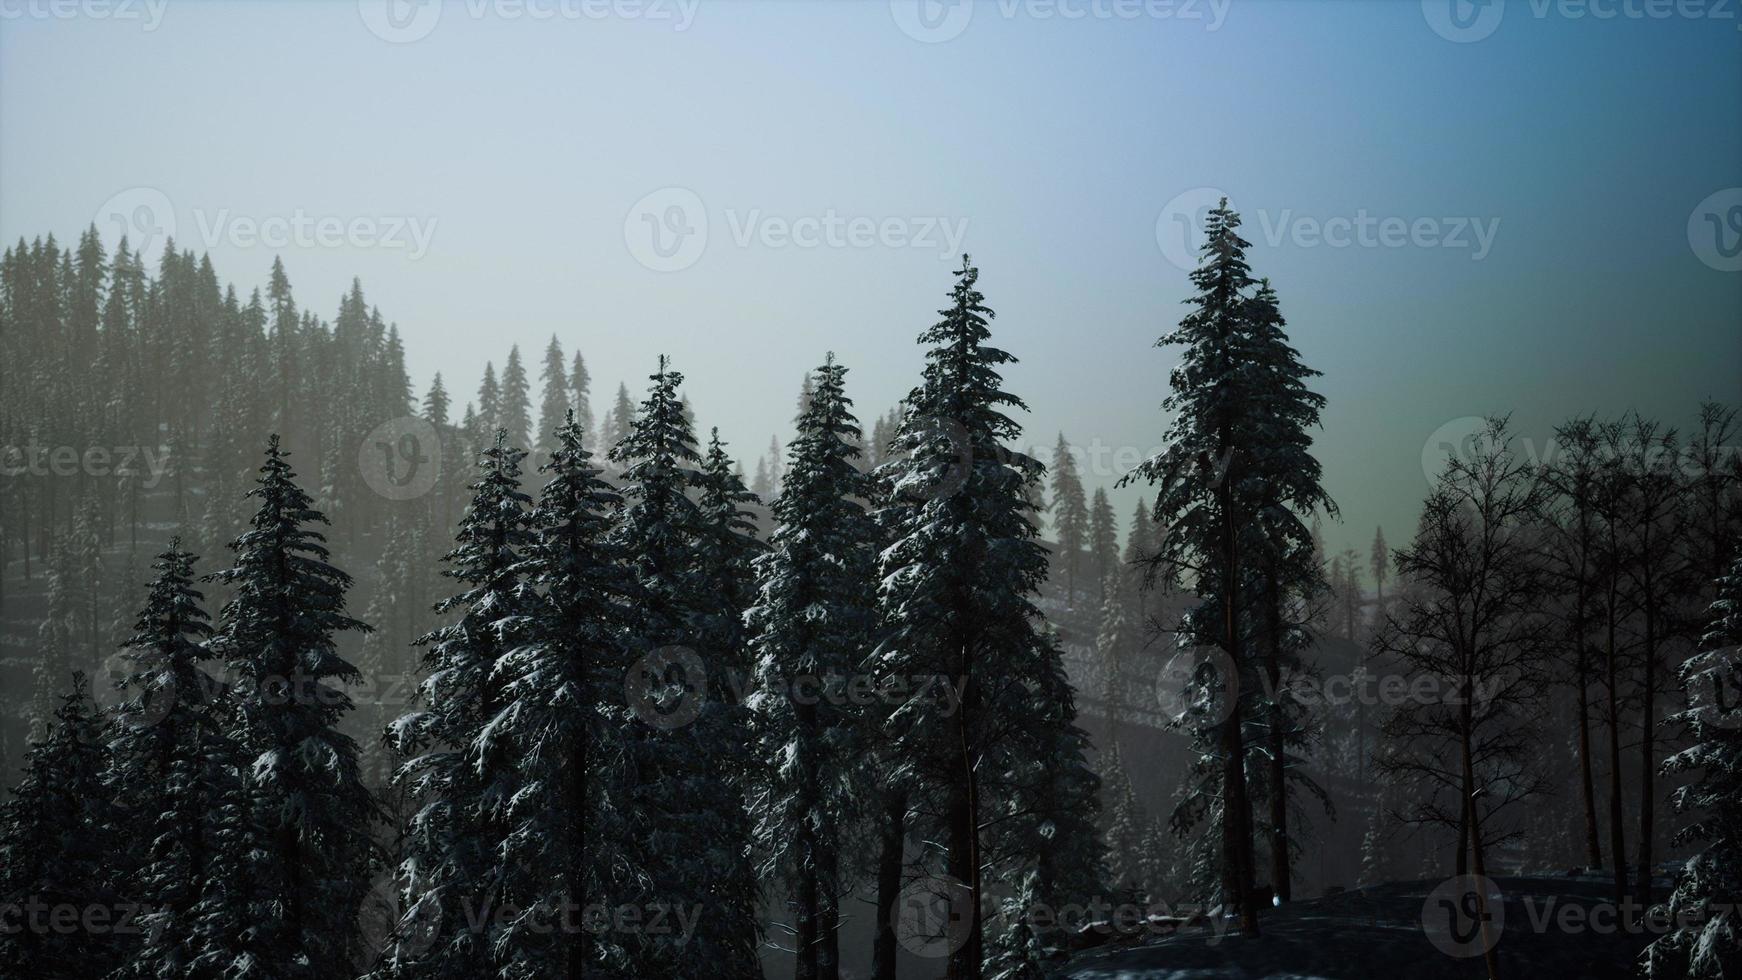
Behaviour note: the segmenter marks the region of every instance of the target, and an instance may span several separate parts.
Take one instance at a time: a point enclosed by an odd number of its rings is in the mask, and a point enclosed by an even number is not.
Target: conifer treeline
[[[482,425],[496,430],[472,471],[440,595],[424,586],[441,624],[418,638],[422,681],[412,709],[383,726],[397,766],[387,786],[370,791],[362,747],[342,728],[361,670],[340,651],[341,635],[410,626],[394,581],[422,561],[404,527],[440,511],[439,493],[407,512],[347,494],[345,465],[323,465],[319,495],[303,491],[282,436],[273,436],[240,507],[207,483],[207,507],[243,513],[224,570],[201,577],[183,540],[165,549],[125,650],[119,683],[47,667],[62,705],[40,728],[0,833],[8,855],[0,891],[49,904],[140,908],[146,930],[23,931],[0,939],[8,964],[28,975],[250,977],[759,976],[763,940],[794,949],[802,977],[840,977],[842,902],[856,890],[871,892],[891,929],[899,890],[928,874],[956,907],[943,920],[974,924],[951,958],[953,976],[1032,976],[1047,950],[1024,922],[994,917],[999,900],[1075,902],[1099,891],[1096,785],[1058,650],[1032,602],[1048,569],[1032,518],[1040,464],[1004,448],[1021,434],[996,372],[1011,356],[991,347],[975,269],[965,263],[941,321],[925,334],[927,372],[893,425],[894,452],[868,453],[845,391],[846,368],[829,359],[812,374],[772,507],[773,534],[759,541],[748,490],[717,431],[699,445],[678,374],[662,361],[639,408],[611,411],[596,428],[622,427],[602,472],[571,394],[584,365],[566,371],[553,343],[539,425],[539,477],[515,437],[534,438],[518,351],[460,426],[444,425],[445,387],[432,384],[427,419],[463,446]],[[321,532],[332,509],[344,539],[377,508],[386,550],[369,625],[345,613],[351,578],[332,563]],[[292,397],[261,424],[285,423],[311,457],[341,461],[363,414],[321,416]],[[258,320],[268,368],[334,342],[341,333],[290,313]],[[216,419],[178,406],[157,431],[199,450],[198,471],[216,471]],[[221,302],[198,336],[253,342],[244,307]],[[22,497],[39,527],[70,534],[63,503]],[[763,922],[766,901],[792,908],[796,943]],[[362,666],[378,670],[394,643],[366,637]],[[593,928],[599,911],[634,910],[639,925]],[[143,337],[196,335],[190,324],[168,316]],[[174,279],[194,265],[171,248],[162,275]],[[200,580],[223,597],[212,625]],[[910,853],[914,839],[946,840],[940,852]],[[896,967],[879,933],[879,976]],[[398,349],[391,330],[374,334],[384,351]]]

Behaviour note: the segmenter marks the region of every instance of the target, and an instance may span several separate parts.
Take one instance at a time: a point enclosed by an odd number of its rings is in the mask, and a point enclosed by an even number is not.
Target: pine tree
[[[556,432],[564,423],[572,409],[569,378],[561,346],[554,333],[546,350],[540,377],[543,383],[537,444],[547,455],[558,447]]]
[[[857,711],[841,694],[869,647],[875,616],[875,529],[862,501],[870,495],[866,479],[856,464],[858,425],[843,387],[846,368],[829,357],[816,371],[812,396],[799,420],[787,479],[772,506],[776,523],[768,551],[755,559],[758,599],[745,618],[753,635],[755,732],[762,768],[751,794],[757,849],[763,855],[762,878],[781,881],[792,897],[796,921],[794,938],[798,980],[839,980],[839,905],[846,892],[842,858],[848,831],[870,797],[861,762],[869,749]]]
[[[82,911],[93,905],[113,905],[106,883],[105,856],[114,852],[110,831],[113,824],[102,777],[107,765],[100,711],[92,700],[85,674],[75,670],[42,738],[32,740],[20,781],[0,811],[0,891],[25,919],[0,932],[0,969],[6,976],[74,980],[101,974],[114,964],[114,935],[81,928],[65,930],[46,917],[68,908]]]
[[[518,784],[512,747],[481,737],[507,704],[506,679],[497,669],[504,656],[532,639],[539,599],[525,577],[524,552],[532,542],[530,499],[521,489],[520,464],[526,453],[509,445],[504,430],[498,430],[493,447],[481,453],[479,474],[444,571],[462,590],[436,605],[438,615],[458,614],[458,619],[418,639],[425,649],[418,707],[395,721],[388,735],[406,760],[394,779],[416,802],[399,876],[403,916],[377,967],[381,976],[464,978],[494,975],[497,965],[488,914],[496,909],[507,874],[498,848],[507,838],[504,816]]]
[[[1674,812],[1692,817],[1673,838],[1677,847],[1696,843],[1701,849],[1687,861],[1666,906],[1676,928],[1650,945],[1643,958],[1646,974],[1654,980],[1677,978],[1733,978],[1742,976],[1742,939],[1735,921],[1737,902],[1742,900],[1742,699],[1742,561],[1718,582],[1718,596],[1711,606],[1712,622],[1702,641],[1702,651],[1684,661],[1679,674],[1689,698],[1687,708],[1673,720],[1689,726],[1691,743],[1663,763],[1664,775],[1693,775],[1693,782],[1671,791]]]
[[[686,690],[636,706],[639,720],[629,732],[631,763],[639,775],[629,808],[647,821],[639,851],[624,858],[642,882],[639,890],[624,893],[625,901],[707,911],[687,945],[680,946],[671,935],[637,934],[630,952],[630,973],[642,976],[683,969],[685,963],[707,963],[713,975],[736,979],[760,974],[756,959],[755,884],[742,847],[746,819],[730,773],[715,763],[723,750],[729,763],[736,740],[734,709],[719,697],[724,665],[700,662],[709,649],[705,623],[708,601],[700,552],[711,531],[691,493],[701,489],[695,440],[677,393],[683,375],[669,370],[663,358],[628,435],[611,449],[610,459],[623,467],[622,491],[626,504],[610,540],[634,579],[637,593],[630,633],[639,643],[630,680],[666,658],[707,671],[707,678],[685,677]]]
[[[477,424],[481,433],[491,438],[503,422],[502,389],[497,380],[493,363],[487,361],[478,393],[477,414]],[[472,447],[477,451],[482,451],[487,447],[483,442]]]
[[[1105,490],[1098,487],[1094,492],[1089,510],[1089,517],[1087,541],[1089,553],[1089,569],[1097,585],[1097,600],[1104,603],[1108,594],[1109,575],[1115,570],[1119,562],[1117,520]]]
[[[215,832],[222,824],[211,816],[237,797],[241,784],[237,747],[223,733],[224,688],[200,666],[215,656],[203,643],[212,631],[193,581],[194,556],[174,541],[152,564],[157,573],[130,638],[123,643],[129,667],[121,686],[126,697],[109,729],[110,766],[107,779],[122,825],[138,829],[145,845],[136,866],[129,861],[130,886],[125,891],[146,910],[139,918],[146,939],[131,951],[117,978],[217,977],[238,960],[240,933],[214,914],[223,905],[239,906],[247,900],[217,857],[225,841]]]
[[[998,368],[1015,358],[987,344],[992,313],[975,287],[979,272],[965,259],[942,319],[919,338],[928,347],[923,382],[910,393],[895,446],[900,457],[879,473],[894,501],[886,515],[892,542],[881,555],[879,600],[884,636],[870,662],[879,676],[940,677],[959,693],[959,703],[917,695],[892,712],[885,727],[897,765],[887,778],[936,800],[947,873],[965,886],[959,893],[969,907],[951,911],[970,924],[967,937],[949,959],[949,976],[979,980],[986,964],[980,898],[991,881],[1002,879],[1015,886],[1027,870],[1036,870],[1043,900],[1054,901],[1071,869],[1057,869],[1050,883],[1044,848],[1067,838],[1054,818],[1067,810],[1094,826],[1094,778],[1079,754],[1081,742],[1056,645],[1039,630],[1040,614],[1031,601],[1047,575],[1047,553],[1036,537],[1027,488],[1045,472],[1039,462],[1004,445],[1020,437],[1020,427],[1004,410],[1025,408],[1019,398],[1001,389]],[[983,825],[997,810],[1014,815],[990,834]]]
[[[1246,635],[1258,620],[1266,637],[1281,638],[1279,616],[1299,553],[1310,550],[1313,533],[1300,518],[1327,504],[1306,430],[1317,424],[1322,399],[1304,387],[1312,375],[1288,344],[1273,290],[1251,277],[1237,215],[1222,201],[1208,216],[1200,263],[1190,276],[1196,293],[1185,301],[1191,311],[1157,345],[1183,347],[1181,364],[1173,371],[1163,409],[1172,416],[1161,453],[1145,461],[1128,477],[1157,485],[1154,520],[1168,529],[1144,564],[1161,585],[1177,588],[1189,578],[1199,600],[1173,627],[1186,648],[1220,648],[1235,675],[1221,681],[1247,691],[1257,689],[1255,669],[1263,662],[1274,674],[1280,652],[1276,644],[1250,644]],[[1219,897],[1224,908],[1237,914],[1243,934],[1257,935],[1259,911],[1252,897],[1255,873],[1251,795],[1248,790],[1245,698],[1233,697],[1198,732],[1195,792],[1208,791],[1216,800]],[[1273,851],[1285,857],[1288,851],[1273,812]],[[1254,584],[1271,583],[1257,598],[1267,613],[1254,615]],[[1285,806],[1286,786],[1273,792],[1277,806]],[[1202,817],[1211,812],[1198,805],[1184,811]]]
[[[235,737],[245,758],[247,800],[255,837],[248,874],[253,891],[249,912],[254,924],[236,970],[238,976],[325,977],[348,971],[358,954],[357,913],[379,854],[370,832],[378,812],[359,775],[357,743],[337,727],[353,704],[341,685],[361,678],[337,650],[337,633],[369,629],[344,613],[344,600],[351,578],[329,563],[323,535],[309,526],[327,523],[300,486],[276,435],[269,440],[257,486],[247,494],[260,504],[247,529],[233,544],[236,564],[215,577],[235,590],[214,641],[235,680]]]
[[[495,424],[507,432],[509,445],[523,447],[530,445],[532,420],[531,416],[530,383],[517,346],[513,345],[501,376],[500,417]]]
[[[443,382],[440,372],[435,372],[423,403],[423,417],[440,430],[448,425],[451,400]]]
[[[603,435],[595,428],[595,421],[591,405],[591,377],[581,351],[575,350],[569,375],[569,385],[571,405],[575,413],[575,420],[587,440],[599,439],[602,446]]]
[[[1052,517],[1057,551],[1065,572],[1067,606],[1074,601],[1081,553],[1088,541],[1089,513],[1083,487],[1077,473],[1075,459],[1061,431],[1054,453],[1052,468]]]
[[[507,802],[503,847],[505,908],[513,910],[496,941],[503,976],[533,978],[627,973],[632,956],[612,932],[597,938],[573,914],[601,903],[622,885],[613,881],[629,848],[631,785],[622,735],[629,722],[623,701],[627,580],[606,540],[621,498],[603,482],[582,443],[583,429],[570,409],[556,432],[558,446],[543,469],[550,477],[530,518],[531,534],[522,573],[544,592],[527,629],[529,640],[502,653],[494,670],[502,679],[502,708],[477,738],[478,756],[516,758],[516,788]]]

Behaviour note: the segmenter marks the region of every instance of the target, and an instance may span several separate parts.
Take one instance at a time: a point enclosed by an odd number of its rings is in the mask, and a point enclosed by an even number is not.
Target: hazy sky
[[[1376,523],[1406,541],[1424,491],[1423,444],[1448,421],[1506,409],[1537,444],[1567,414],[1635,408],[1685,422],[1703,396],[1742,401],[1742,223],[1742,35],[1736,2],[1377,2],[1007,0],[987,3],[477,0],[455,3],[0,0],[0,237],[71,236],[95,220],[111,244],[127,221],[156,254],[172,221],[178,246],[209,252],[222,279],[252,288],[281,253],[300,302],[331,318],[352,275],[405,336],[418,391],[438,369],[461,399],[472,396],[483,364],[517,342],[533,367],[552,332],[587,355],[601,408],[622,379],[638,394],[659,352],[672,354],[704,425],[718,425],[747,464],[788,424],[802,372],[835,350],[865,418],[884,411],[918,379],[917,334],[936,318],[961,248],[981,266],[998,342],[1021,358],[1006,380],[1029,403],[1028,439],[1049,446],[1059,431],[1088,448],[1090,485],[1107,485],[1158,441],[1170,353],[1151,344],[1183,311],[1182,224],[1223,191],[1244,214],[1254,270],[1273,279],[1296,342],[1330,402],[1317,448],[1345,522],[1326,528],[1330,544],[1365,547]],[[1138,491],[1114,495],[1123,524]]]

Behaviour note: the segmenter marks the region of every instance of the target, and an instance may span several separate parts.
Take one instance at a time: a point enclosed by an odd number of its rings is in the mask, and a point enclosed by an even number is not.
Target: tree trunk
[[[1241,645],[1238,624],[1239,594],[1237,564],[1239,556],[1231,486],[1232,474],[1224,473],[1218,489],[1221,505],[1224,566],[1222,572],[1224,615],[1224,646],[1234,676],[1224,678],[1224,687],[1229,697],[1228,716],[1222,724],[1221,745],[1224,763],[1222,830],[1222,887],[1224,904],[1238,914],[1242,935],[1255,938],[1259,935],[1258,911],[1253,900],[1254,881],[1251,833],[1251,808],[1247,792],[1239,685],[1241,673]]]
[[[884,797],[877,876],[876,919],[873,947],[873,980],[897,980],[897,942],[895,928],[897,902],[902,885],[904,826],[907,804],[905,797],[898,793],[887,793]]]
[[[1606,705],[1606,720],[1608,728],[1610,848],[1614,871],[1614,896],[1617,903],[1624,899],[1626,870],[1621,779],[1621,758],[1618,699],[1618,664],[1616,608],[1616,584],[1611,573],[1607,610]]]
[[[1581,788],[1585,828],[1585,837],[1588,866],[1595,869],[1602,868],[1602,860],[1594,788],[1588,683],[1588,656],[1581,632],[1576,682],[1578,686],[1577,706]]]
[[[1268,650],[1267,672],[1269,680],[1269,747],[1270,817],[1269,840],[1271,863],[1270,875],[1275,897],[1285,902],[1291,900],[1291,869],[1287,825],[1288,820],[1286,771],[1285,714],[1281,706],[1281,593],[1274,561],[1267,563],[1267,586],[1266,603]]]
[[[1657,764],[1655,730],[1655,703],[1657,676],[1656,608],[1653,596],[1651,576],[1647,574],[1645,583],[1644,626],[1644,684],[1642,710],[1641,791],[1639,805],[1639,825],[1638,864],[1635,883],[1635,896],[1642,905],[1649,907],[1651,899],[1653,826],[1655,797],[1654,778]],[[1618,855],[1617,865],[1623,864]]]
[[[1497,952],[1498,937],[1491,934],[1490,914],[1487,907],[1488,902],[1485,857],[1480,825],[1479,812],[1473,790],[1475,781],[1473,767],[1472,730],[1473,720],[1468,696],[1463,709],[1465,723],[1461,740],[1463,779],[1465,786],[1472,790],[1465,794],[1464,806],[1465,822],[1469,828],[1470,857],[1476,880],[1476,909],[1484,952],[1484,960],[1489,980],[1498,980],[1500,975]],[[1471,689],[1466,677],[1466,693]]]
[[[794,897],[795,911],[795,949],[796,955],[795,980],[818,980],[818,924],[817,920],[818,892],[815,862],[817,850],[815,836],[807,826],[800,831],[799,852],[802,864]]]

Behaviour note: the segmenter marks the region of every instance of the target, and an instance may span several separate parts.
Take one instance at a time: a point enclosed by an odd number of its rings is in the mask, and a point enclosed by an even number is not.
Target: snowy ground
[[[1300,901],[1266,912],[1260,939],[1219,938],[1207,928],[1079,953],[1055,976],[1072,980],[1247,980],[1251,978],[1347,980],[1477,980],[1487,976],[1477,947],[1475,958],[1455,958],[1437,948],[1424,927],[1424,906],[1438,881],[1387,884],[1328,898]],[[1503,978],[1602,980],[1635,977],[1638,954],[1656,936],[1634,909],[1631,928],[1621,923],[1629,906],[1614,906],[1604,883],[1579,878],[1503,877],[1495,881],[1506,902],[1497,948]]]

